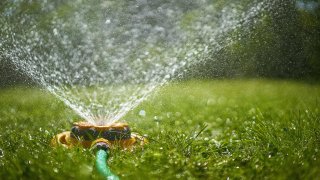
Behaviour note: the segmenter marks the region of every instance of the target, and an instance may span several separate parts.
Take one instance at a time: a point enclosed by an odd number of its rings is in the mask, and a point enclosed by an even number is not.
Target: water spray
[[[137,146],[142,146],[148,142],[144,137],[136,133],[132,132],[127,123],[116,123],[105,125],[94,125],[87,122],[77,122],[72,125],[71,131],[61,132],[63,133],[58,134],[52,139],[51,144],[54,146],[58,146],[60,145],[67,148],[76,147],[89,148],[96,151],[96,168],[100,174],[108,179],[119,179],[118,176],[114,175],[109,168],[107,164],[107,160],[109,155],[110,149],[116,148],[127,149],[131,149]]]

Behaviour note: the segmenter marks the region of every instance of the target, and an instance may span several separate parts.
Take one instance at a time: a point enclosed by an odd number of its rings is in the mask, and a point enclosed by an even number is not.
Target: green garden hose
[[[112,173],[107,164],[108,155],[108,151],[103,149],[98,149],[98,151],[96,153],[96,166],[98,171],[102,176],[106,177],[107,180],[119,180],[119,177]]]

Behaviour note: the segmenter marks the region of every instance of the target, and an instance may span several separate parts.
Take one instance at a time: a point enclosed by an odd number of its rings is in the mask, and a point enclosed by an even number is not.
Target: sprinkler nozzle
[[[79,145],[85,148],[89,148],[98,145],[102,145],[97,142],[103,142],[107,144],[109,149],[110,148],[115,146],[119,146],[123,148],[129,148],[135,145],[143,145],[147,143],[147,140],[143,137],[135,133],[132,133],[127,123],[115,123],[107,125],[94,125],[87,122],[77,122],[72,125],[71,131],[64,132],[57,135],[51,141],[54,146],[58,145],[62,145],[66,147],[71,147],[77,145]]]
[[[88,123],[82,122],[78,123],[74,123],[72,128],[71,129],[71,136],[78,139],[82,139],[87,141],[91,141],[96,139],[99,138],[103,138],[109,140],[109,141],[122,140],[130,139],[131,137],[131,133],[130,129],[126,123],[117,123],[109,125],[101,126],[95,126]]]

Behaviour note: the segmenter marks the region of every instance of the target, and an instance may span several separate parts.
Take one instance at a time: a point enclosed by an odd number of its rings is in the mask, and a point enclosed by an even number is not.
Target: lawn
[[[113,150],[108,162],[113,172],[123,179],[258,179],[320,179],[320,85],[293,81],[265,80],[215,80],[213,81],[193,81],[174,83],[160,89],[150,98],[128,114],[123,119],[130,124],[132,130],[141,134],[148,136],[150,143],[142,148],[136,148],[133,152]],[[71,128],[70,124],[80,118],[54,97],[46,92],[35,88],[21,88],[0,89],[0,179],[102,179],[96,171],[94,166],[95,156],[91,151],[79,148],[68,149],[50,147],[50,140],[56,134]]]

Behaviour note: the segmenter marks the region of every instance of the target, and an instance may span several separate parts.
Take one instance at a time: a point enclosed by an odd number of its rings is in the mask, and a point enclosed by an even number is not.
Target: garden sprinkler
[[[116,147],[119,147],[123,149],[131,149],[136,146],[142,146],[148,142],[144,137],[139,135],[135,133],[132,133],[127,123],[115,123],[107,125],[94,125],[87,122],[77,122],[72,125],[71,131],[67,131],[59,134],[54,137],[51,142],[52,145],[55,146],[61,145],[68,148],[70,147],[79,146],[85,148],[90,148],[96,151],[96,166],[100,174],[109,179],[120,179],[112,173],[106,163],[108,156],[109,150]]]

